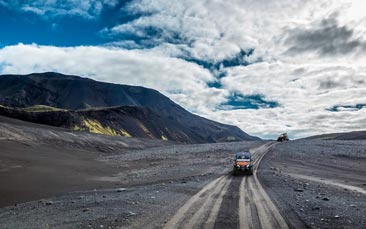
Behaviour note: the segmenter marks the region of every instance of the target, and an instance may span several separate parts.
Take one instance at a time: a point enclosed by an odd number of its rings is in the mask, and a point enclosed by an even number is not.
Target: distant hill
[[[366,131],[352,131],[354,132],[336,133],[326,134],[313,136],[305,138],[303,139],[308,140],[316,139],[327,140],[366,140]]]
[[[39,73],[26,75],[0,75],[0,104],[4,106],[0,110],[1,115],[28,121],[77,130],[81,130],[104,134],[170,140],[189,143],[223,142],[226,141],[259,140],[259,138],[248,135],[237,127],[212,121],[190,113],[157,91],[142,87],[113,84],[100,82],[85,78],[54,73]]]

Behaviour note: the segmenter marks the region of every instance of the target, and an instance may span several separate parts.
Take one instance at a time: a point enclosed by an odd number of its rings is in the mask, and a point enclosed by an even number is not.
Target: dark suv
[[[237,152],[235,155],[233,170],[233,174],[236,175],[241,174],[239,173],[251,175],[253,174],[253,165],[252,156],[250,152]]]

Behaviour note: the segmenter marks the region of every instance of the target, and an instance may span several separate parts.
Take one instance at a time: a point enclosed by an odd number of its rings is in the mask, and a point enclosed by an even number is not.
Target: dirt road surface
[[[209,183],[185,203],[165,226],[166,229],[179,228],[272,228],[288,228],[287,224],[276,207],[263,189],[257,177],[257,170],[261,160],[265,154],[274,143],[268,143],[260,147],[252,150],[253,155],[253,159],[256,165],[253,176],[243,176],[239,177],[228,174],[222,176]]]

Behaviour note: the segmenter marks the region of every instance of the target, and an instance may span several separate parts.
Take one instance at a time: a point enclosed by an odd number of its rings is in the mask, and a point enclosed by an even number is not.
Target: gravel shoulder
[[[271,197],[281,209],[283,215],[287,216],[287,221],[295,225],[302,222],[304,228],[366,228],[366,194],[362,191],[366,191],[366,141],[305,140],[300,140],[277,144],[265,157],[262,162],[259,172],[259,177]]]
[[[110,176],[113,174],[118,173],[121,169],[98,159],[106,155],[121,154],[129,150],[159,147],[175,144],[173,142],[163,141],[156,141],[144,139],[116,137],[79,132],[68,131],[64,129],[35,124],[21,121],[0,116],[0,184],[0,207],[20,203],[50,196],[58,195],[67,192],[97,188],[111,188],[115,185],[111,182],[101,182],[94,178],[105,176]]]

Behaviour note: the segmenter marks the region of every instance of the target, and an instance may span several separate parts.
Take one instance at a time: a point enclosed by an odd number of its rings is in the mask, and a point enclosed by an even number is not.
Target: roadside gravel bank
[[[366,141],[354,141],[312,140],[302,141],[294,141],[278,144],[265,157],[262,162],[259,176],[262,182],[266,187],[271,197],[275,200],[289,220],[296,220],[304,223],[304,227],[317,228],[366,228],[366,194],[356,190],[366,190]]]

